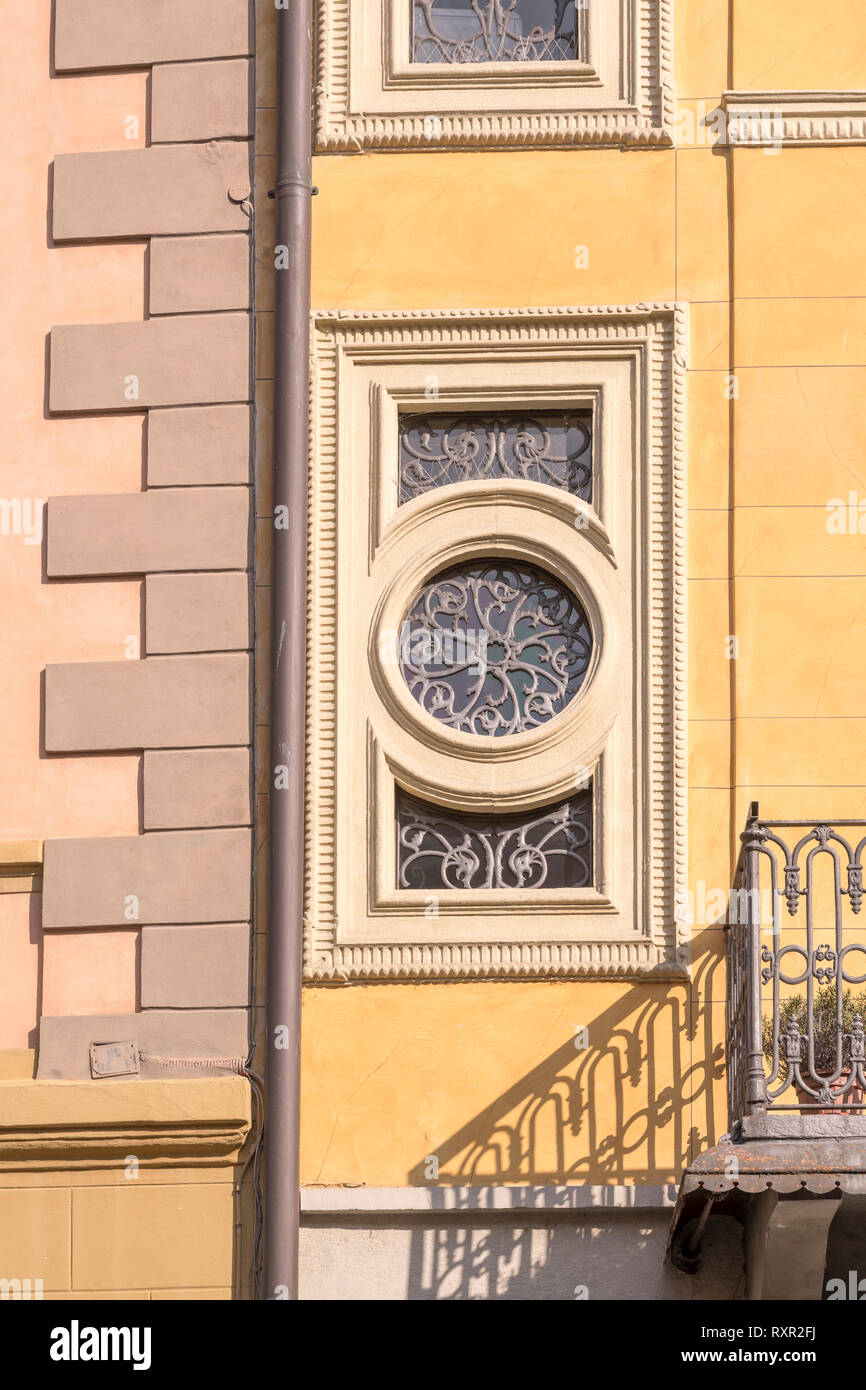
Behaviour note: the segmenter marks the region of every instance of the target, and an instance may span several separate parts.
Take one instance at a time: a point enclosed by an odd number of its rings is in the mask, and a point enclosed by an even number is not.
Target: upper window
[[[498,0],[414,0],[411,58],[414,62],[463,63],[514,61],[544,62],[573,60],[579,57],[577,15],[574,0]]]
[[[512,478],[543,483],[561,488],[589,502],[592,498],[592,413],[574,410],[520,415],[486,416],[478,414],[459,415],[407,414],[400,418],[400,502],[407,502],[435,487],[487,478]]]
[[[672,143],[675,103],[671,69],[673,0],[377,0],[319,0],[317,140],[321,149],[482,146]]]

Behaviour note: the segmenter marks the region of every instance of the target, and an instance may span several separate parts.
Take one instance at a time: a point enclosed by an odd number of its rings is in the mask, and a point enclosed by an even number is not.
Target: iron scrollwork
[[[561,488],[588,502],[592,501],[592,433],[590,412],[563,411],[538,413],[532,416],[486,416],[406,415],[400,420],[400,467],[399,500],[401,505],[439,486],[488,479],[519,479]]]
[[[422,802],[397,788],[398,886],[402,889],[422,889],[434,892],[455,889],[524,889],[585,887],[592,884],[592,794],[590,788],[565,801],[533,812],[503,816],[466,815]]]
[[[400,662],[409,691],[429,714],[453,729],[474,735],[503,736],[530,731],[556,716],[578,693],[588,672],[594,643],[588,617],[576,597],[551,575],[533,567],[487,559],[444,572],[423,588],[406,616],[400,635]]]
[[[442,63],[518,62],[568,61],[579,58],[577,24],[574,0],[440,0],[413,0],[412,61]]]

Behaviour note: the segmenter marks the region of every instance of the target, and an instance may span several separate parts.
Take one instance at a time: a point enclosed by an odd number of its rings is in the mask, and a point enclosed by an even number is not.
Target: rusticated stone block
[[[50,410],[57,412],[113,410],[138,410],[150,406],[245,401],[250,396],[249,315],[231,313],[157,318],[138,323],[57,326],[50,332]]]
[[[52,232],[56,241],[243,231],[249,230],[249,218],[239,202],[249,195],[251,184],[251,150],[248,142],[229,141],[200,144],[154,146],[141,149],[58,155],[54,159]]]
[[[47,505],[47,573],[51,578],[209,569],[237,570],[246,568],[248,555],[249,492],[246,488],[167,488],[141,493],[50,498]]]
[[[199,656],[152,657],[142,661],[90,662],[50,665],[45,669],[45,745],[48,752],[75,752],[245,745],[249,740],[249,661],[245,654]]]
[[[249,918],[251,889],[251,831],[242,828],[150,833],[138,836],[58,839],[46,842],[42,909],[44,930],[105,926],[237,922]]]
[[[211,407],[153,410],[148,413],[147,442],[147,480],[149,488],[179,485],[248,483],[250,476],[250,438],[251,414],[248,406],[228,405]]]
[[[249,0],[55,0],[54,62],[58,71],[111,67],[146,66],[155,63],[247,55],[253,51]]]
[[[245,138],[251,136],[253,123],[251,81],[252,65],[246,58],[231,61],[173,64],[154,67],[151,82],[151,138],[154,143],[194,141],[236,137]]]
[[[250,300],[249,238],[240,234],[196,237],[156,238],[152,240],[150,250],[149,300],[151,314],[175,314],[248,309]]]
[[[142,932],[141,955],[141,1005],[142,1009],[161,1008],[212,1008],[245,1007],[249,1000],[249,967],[250,933],[249,923],[182,926],[177,925],[145,927]]]
[[[143,762],[143,823],[145,829],[178,829],[245,825],[250,823],[250,757],[246,748],[223,748],[213,750],[145,751]]]
[[[73,1175],[71,1277],[72,1297],[90,1301],[104,1297],[136,1300],[148,1296],[155,1300],[231,1298],[237,1258],[236,1217],[232,1190],[219,1173],[205,1168],[187,1175],[194,1180],[167,1186],[178,1178],[164,1170],[165,1183],[124,1180],[134,1175],[122,1156],[115,1166],[125,1175],[110,1185],[83,1185],[84,1180]],[[156,1125],[166,1133],[164,1153],[184,1153],[188,1131],[179,1096],[168,1112],[175,1117],[174,1125]],[[236,1141],[231,1131],[201,1148],[218,1156]],[[125,1147],[144,1158],[151,1147],[137,1129]],[[214,1070],[204,1069],[183,1074],[187,1083],[193,1077],[214,1077]],[[221,1077],[215,1090],[231,1085],[231,1078]],[[173,1073],[154,1070],[148,1081]],[[182,1157],[182,1163],[203,1161]]]
[[[146,579],[146,648],[148,655],[243,650],[250,646],[249,597],[249,581],[245,573],[230,572],[218,574],[155,575]]]
[[[43,1016],[40,1021],[38,1079],[73,1080],[90,1079],[89,1047],[92,1042],[135,1042],[144,1056],[141,1062],[141,1076],[147,1080],[171,1076],[204,1077],[232,1073],[236,1069],[228,1066],[185,1067],[152,1059],[188,1058],[216,1062],[222,1059],[245,1058],[248,1051],[247,1011],[243,1009],[174,1010],[148,1010],[134,1015],[62,1016]],[[113,1085],[124,1084],[122,1079],[115,1078],[98,1084]]]

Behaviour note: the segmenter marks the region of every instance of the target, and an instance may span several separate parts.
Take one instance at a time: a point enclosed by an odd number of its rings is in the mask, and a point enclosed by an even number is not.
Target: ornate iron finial
[[[767,837],[768,832],[766,826],[760,821],[750,821],[740,835],[740,839],[745,848],[757,847],[763,845]]]
[[[852,913],[858,914],[861,908],[863,892],[862,866],[849,863],[847,867],[848,892]]]
[[[786,899],[789,915],[796,915],[799,906],[800,888],[800,871],[798,865],[786,864],[784,871],[785,881],[784,892]]]
[[[789,1022],[787,1032],[783,1035],[786,1043],[786,1060],[790,1063],[801,1061],[802,1040],[797,1019],[792,1017]]]

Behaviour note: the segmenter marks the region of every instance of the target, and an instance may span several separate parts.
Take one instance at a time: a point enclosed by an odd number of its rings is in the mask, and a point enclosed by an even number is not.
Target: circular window
[[[455,567],[438,575],[421,590],[406,616],[400,632],[400,664],[408,689],[426,712],[455,730],[475,735],[502,736],[527,732],[554,718],[575,697],[585,680],[594,644],[588,617],[576,597],[549,573],[534,567],[490,558]]]

